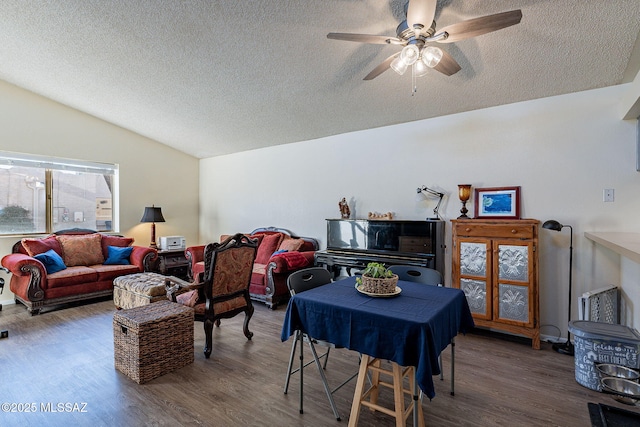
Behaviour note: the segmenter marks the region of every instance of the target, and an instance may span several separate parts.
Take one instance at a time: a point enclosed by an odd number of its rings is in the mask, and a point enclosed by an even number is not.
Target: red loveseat
[[[59,231],[47,237],[38,239],[23,239],[13,244],[12,253],[3,257],[1,264],[11,272],[10,289],[15,295],[15,300],[24,304],[32,315],[38,314],[42,307],[112,295],[113,291],[113,279],[123,275],[152,270],[158,252],[151,248],[132,245],[134,239],[103,234],[91,230],[81,229],[71,229]]]
[[[318,241],[313,238],[296,236],[288,230],[274,227],[267,227],[254,230],[248,236],[259,241],[259,245],[253,267],[253,271],[250,286],[250,295],[252,300],[264,302],[269,308],[274,309],[282,302],[288,300],[290,294],[286,284],[289,274],[300,269],[314,266],[314,256],[319,247]],[[187,247],[184,254],[189,262],[189,274],[191,278],[197,281],[200,274],[204,272],[204,245]],[[229,236],[223,235],[219,241],[223,241]]]

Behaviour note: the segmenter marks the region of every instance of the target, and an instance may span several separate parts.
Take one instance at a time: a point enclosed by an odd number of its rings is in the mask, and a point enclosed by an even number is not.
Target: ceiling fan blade
[[[495,14],[468,20],[448,26],[438,31],[438,33],[446,32],[449,36],[436,41],[443,43],[450,43],[478,36],[514,25],[520,23],[522,16],[521,9]]]
[[[406,21],[409,28],[414,29],[414,24],[421,24],[426,29],[430,28],[435,15],[437,0],[410,0],[407,9],[407,17]]]
[[[363,80],[371,80],[375,78],[390,68],[390,64],[394,61],[393,60],[401,53],[399,52],[392,55],[376,67],[368,74],[364,78]]]
[[[390,36],[372,35],[361,34],[343,33],[328,33],[326,38],[337,40],[357,42],[373,44],[403,44],[404,40],[398,39],[400,38]]]
[[[440,72],[448,76],[450,76],[456,73],[461,70],[461,66],[457,62],[450,54],[443,50],[442,51],[442,57],[440,61],[434,68],[435,70]]]

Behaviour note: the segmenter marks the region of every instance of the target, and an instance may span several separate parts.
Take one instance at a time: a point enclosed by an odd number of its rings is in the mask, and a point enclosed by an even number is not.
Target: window
[[[102,231],[112,231],[117,229],[116,224],[117,216],[113,208],[117,205],[118,165],[97,163],[19,154],[15,153],[0,152],[0,235],[14,234],[47,233],[69,228],[84,228]]]

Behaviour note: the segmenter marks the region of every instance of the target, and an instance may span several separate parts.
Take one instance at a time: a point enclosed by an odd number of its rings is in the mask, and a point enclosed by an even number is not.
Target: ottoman
[[[113,321],[114,345],[114,360],[115,368],[139,384],[143,383],[187,365],[194,362],[194,313],[192,308],[168,301],[161,301],[157,303],[119,311],[114,314]]]
[[[165,276],[157,273],[149,272],[138,273],[122,276],[115,278],[113,282],[114,288],[113,293],[114,303],[117,308],[127,309],[140,306],[167,299],[166,294],[166,280],[170,281],[172,285],[177,283],[182,287],[189,286],[189,283],[172,276]]]

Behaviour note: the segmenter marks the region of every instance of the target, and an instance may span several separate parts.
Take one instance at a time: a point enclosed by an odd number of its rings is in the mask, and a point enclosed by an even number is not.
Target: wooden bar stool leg
[[[358,421],[361,405],[362,396],[364,392],[365,380],[367,376],[368,367],[369,363],[371,357],[367,355],[363,354],[360,362],[360,366],[354,394],[350,416],[348,426],[351,427],[357,427]]]
[[[370,358],[368,363],[367,368],[368,369],[370,365],[378,369],[372,370],[371,379],[371,389],[369,401],[374,404],[377,404],[379,394],[380,374],[381,360],[377,358],[373,358],[369,356]],[[375,411],[374,407],[369,409],[372,411]]]
[[[395,416],[396,422],[396,427],[405,427],[405,420],[404,416],[405,410],[404,400],[402,367],[393,361],[392,363],[393,388],[394,396]]]

